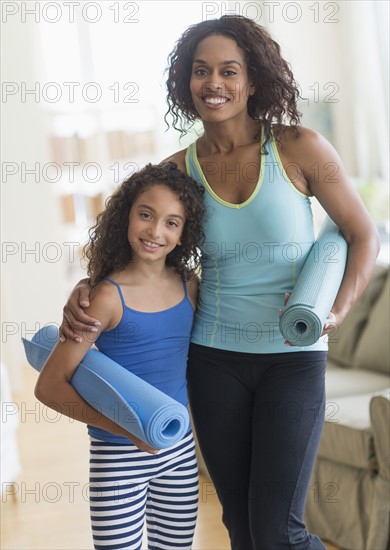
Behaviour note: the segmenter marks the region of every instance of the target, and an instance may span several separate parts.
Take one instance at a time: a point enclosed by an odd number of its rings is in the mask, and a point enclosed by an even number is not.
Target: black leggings
[[[190,347],[188,370],[188,387],[191,409],[200,447],[223,509],[223,522],[228,529],[232,550],[324,550],[325,546],[318,537],[307,532],[303,520],[304,508],[324,420],[325,398],[324,384],[327,352],[291,352],[260,355],[219,350],[193,344]]]

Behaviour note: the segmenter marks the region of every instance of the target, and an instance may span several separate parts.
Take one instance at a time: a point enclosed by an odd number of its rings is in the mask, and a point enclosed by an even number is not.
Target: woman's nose
[[[207,82],[205,84],[206,90],[215,93],[222,92],[223,88],[224,87],[222,82],[216,78],[212,78]]]

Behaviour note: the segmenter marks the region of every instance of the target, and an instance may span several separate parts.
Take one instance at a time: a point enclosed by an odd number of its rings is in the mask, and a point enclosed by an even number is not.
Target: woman
[[[181,36],[169,58],[168,104],[174,127],[185,133],[185,124],[201,119],[205,132],[187,149],[178,152],[168,158],[204,186],[207,212],[204,228],[206,237],[202,252],[202,278],[190,349],[187,377],[190,403],[200,447],[223,508],[223,518],[234,550],[324,549],[321,539],[305,531],[303,512],[324,418],[324,380],[327,348],[326,337],[342,322],[352,305],[364,290],[371,275],[379,248],[377,231],[364,206],[351,185],[337,152],[320,134],[300,126],[300,114],[297,109],[298,88],[290,68],[281,55],[279,46],[264,29],[251,20],[240,16],[225,16],[191,26]],[[308,348],[295,347],[284,341],[278,327],[278,315],[294,285],[314,241],[314,236],[310,196],[315,196],[339,228],[350,246],[343,280],[319,341]],[[82,281],[65,310],[67,320],[63,329],[65,336],[74,337],[69,325],[81,322],[90,327],[96,320],[85,317],[78,304],[88,303],[88,289]]]

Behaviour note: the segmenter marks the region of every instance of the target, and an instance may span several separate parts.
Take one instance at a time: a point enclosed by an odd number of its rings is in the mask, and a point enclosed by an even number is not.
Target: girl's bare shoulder
[[[107,327],[111,327],[112,325],[117,323],[118,318],[122,312],[121,299],[117,287],[109,281],[102,280],[93,289],[91,297],[90,306],[85,310],[87,314],[97,318]]]

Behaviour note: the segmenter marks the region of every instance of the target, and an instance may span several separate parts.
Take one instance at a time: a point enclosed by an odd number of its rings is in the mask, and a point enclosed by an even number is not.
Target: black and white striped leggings
[[[94,548],[98,550],[141,550],[144,522],[146,517],[149,549],[191,549],[197,516],[198,500],[198,473],[193,436],[190,431],[179,443],[154,455],[141,451],[133,443],[128,445],[109,443],[91,438],[90,447],[90,504],[91,520]]]

